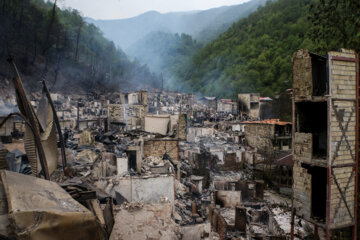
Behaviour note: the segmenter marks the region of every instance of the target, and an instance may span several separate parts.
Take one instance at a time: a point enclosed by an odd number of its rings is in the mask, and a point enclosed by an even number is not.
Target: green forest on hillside
[[[52,2],[40,0],[0,0],[0,74],[4,77],[12,77],[8,70],[9,67],[5,61],[10,55],[14,57],[24,77],[30,79],[26,82],[34,85],[40,76],[46,76],[46,80],[55,88],[69,90],[73,89],[94,90],[118,90],[122,88],[143,86],[143,83],[154,86],[159,86],[159,78],[150,72],[147,67],[128,60],[127,56],[120,50],[116,49],[114,43],[104,38],[99,29],[92,24],[86,23],[77,10],[69,9],[61,10]]]
[[[344,23],[343,28],[351,24],[351,18],[354,25],[360,20],[353,15],[360,14],[355,10],[360,8],[356,5],[351,5],[350,2],[355,3],[355,0],[347,1],[343,0],[325,1],[323,5],[316,0],[276,0],[268,3],[246,18],[235,23],[224,33],[215,40],[206,46],[194,57],[191,65],[178,76],[182,81],[185,91],[199,92],[205,95],[212,95],[220,97],[233,97],[240,92],[259,92],[264,96],[275,96],[292,87],[292,67],[291,58],[293,53],[299,49],[304,48],[323,54],[330,50],[335,50],[341,47],[347,47],[356,48],[356,43],[360,43],[355,36],[351,35],[351,30],[347,35],[351,41],[345,45],[340,31],[336,25],[339,20],[334,13],[346,19],[339,19]],[[328,24],[330,18],[332,26]],[[354,27],[349,28],[355,32]]]
[[[195,89],[206,95],[210,95],[232,97],[238,92],[261,92],[262,95],[273,96],[291,87],[291,57],[293,52],[300,48],[308,48],[314,51],[315,47],[307,36],[307,32],[311,25],[308,19],[308,13],[307,9],[311,1],[309,0],[279,0],[274,2],[269,2],[247,18],[240,21],[234,24],[223,34],[217,39],[204,48],[194,57],[192,65],[182,77],[184,80],[185,86],[189,89]]]

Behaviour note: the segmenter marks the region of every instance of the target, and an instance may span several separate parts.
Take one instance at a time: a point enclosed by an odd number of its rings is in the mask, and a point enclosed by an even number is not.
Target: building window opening
[[[311,175],[311,218],[319,222],[325,222],[326,220],[326,210],[327,188],[327,169],[323,167],[311,166],[307,164],[302,164],[302,167],[307,169],[309,174]]]
[[[313,159],[326,159],[327,149],[327,117],[328,113],[327,106],[327,102],[300,102],[295,104],[297,108],[296,131],[298,132],[307,133],[311,133],[313,138],[312,142],[312,149]]]

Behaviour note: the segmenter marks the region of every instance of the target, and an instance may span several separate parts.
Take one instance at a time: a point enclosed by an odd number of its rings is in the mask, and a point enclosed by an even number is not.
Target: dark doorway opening
[[[128,168],[129,170],[132,169],[135,171],[136,171],[136,151],[127,151],[128,159]]]

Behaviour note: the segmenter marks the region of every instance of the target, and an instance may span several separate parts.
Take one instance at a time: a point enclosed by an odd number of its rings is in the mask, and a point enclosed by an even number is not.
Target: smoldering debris
[[[259,137],[276,136],[280,122],[275,120],[266,122],[257,121],[249,123],[249,117],[243,118],[237,105],[237,100],[221,100],[217,103],[215,98],[199,99],[194,95],[156,90],[150,92],[142,91],[125,93],[88,94],[82,95],[51,93],[64,138],[66,165],[58,158],[57,167],[50,177],[50,181],[65,190],[66,196],[87,209],[90,216],[96,219],[98,226],[91,231],[98,231],[107,239],[242,239],[275,238],[280,239],[289,237],[288,225],[284,224],[290,217],[288,206],[275,204],[280,186],[272,184],[277,181],[269,173],[275,169],[268,158],[272,152],[261,151],[261,145],[249,145],[248,129],[250,124],[257,124]],[[298,236],[305,237],[312,234],[311,227],[297,221],[296,226]],[[37,107],[41,97],[40,93],[33,93],[29,100],[39,114],[43,110]],[[19,119],[13,126],[13,131],[23,132],[25,123]],[[7,149],[24,141],[21,137],[12,143],[3,145]],[[280,149],[275,143],[268,148]]]

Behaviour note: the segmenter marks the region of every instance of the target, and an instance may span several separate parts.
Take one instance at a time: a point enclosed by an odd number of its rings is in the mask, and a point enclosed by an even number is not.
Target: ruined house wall
[[[245,111],[243,112],[248,113],[250,110],[250,94],[238,94],[239,108],[240,111]]]
[[[147,115],[145,118],[145,131],[153,133],[158,133],[164,135],[165,135],[168,133],[170,120],[170,115]]]
[[[204,127],[202,128],[195,127],[191,127],[187,129],[187,142],[196,142],[198,141],[198,137],[212,136],[213,135],[217,132],[216,131],[214,128],[207,127],[209,128]]]
[[[98,187],[105,190],[105,192],[116,198],[116,192],[120,193],[120,194],[130,202],[136,202],[151,203],[160,202],[163,197],[167,198],[172,204],[174,201],[174,176],[170,175],[160,175],[162,176],[151,177],[138,177],[134,176],[122,177],[118,177],[104,178],[99,180],[94,184]]]
[[[255,119],[259,118],[260,112],[260,106],[258,103],[256,108],[251,108],[250,111],[250,117],[255,118]]]
[[[260,94],[258,93],[251,93],[250,96],[250,117],[255,118],[259,118],[260,114]]]
[[[129,173],[128,172],[128,158],[126,157],[119,157],[116,159],[117,169],[117,175],[121,175]]]
[[[124,93],[120,93],[119,96],[118,103],[125,105],[127,104],[132,105],[146,105],[146,107],[148,102],[147,95],[148,97],[147,91],[138,91],[140,92]]]
[[[246,124],[245,127],[245,137],[248,144],[249,145],[254,148],[265,150],[267,147],[272,146],[272,140],[274,137],[274,125],[270,124]]]
[[[293,150],[294,157],[296,160],[304,162],[309,163],[312,161],[312,134],[310,133],[302,133],[296,132],[294,138],[294,152]]]
[[[148,178],[132,178],[132,197],[133,201],[148,202],[158,202],[161,197],[166,197],[169,201],[174,202],[174,176],[160,176],[162,177]]]
[[[243,164],[240,160],[241,157],[240,156],[241,152],[239,151],[240,152],[235,152],[225,153],[223,164],[218,164],[219,170],[224,171],[237,171],[243,168]]]
[[[226,222],[224,218],[221,216],[219,208],[210,208],[209,211],[209,219],[211,223],[211,227],[212,231],[216,232],[219,234],[219,238],[220,240],[224,240],[226,239],[227,229],[228,227]]]
[[[251,118],[259,118],[260,114],[260,94],[258,93],[248,93],[246,94],[238,94],[238,101],[237,108],[239,108],[239,113],[244,113],[248,114]]]
[[[147,113],[147,107],[143,105],[127,105],[113,104],[109,104],[108,109],[108,119],[109,123],[114,121],[126,123],[128,129],[132,129],[138,126],[142,128],[140,129],[144,129],[145,125],[145,117]]]
[[[224,103],[220,101],[218,101],[217,106],[217,111],[219,112],[232,113],[233,111],[234,106],[233,105],[232,103]]]
[[[177,239],[176,233],[178,228],[177,224],[172,220],[173,208],[172,204],[168,203],[160,203],[162,204],[131,205],[127,208],[116,206],[115,209],[115,224],[110,237],[110,240],[120,240],[129,239],[133,240],[146,239]]]
[[[300,100],[311,99],[313,90],[312,75],[312,69],[311,58],[309,52],[306,50],[300,50],[293,54],[293,85],[295,100]]]
[[[355,164],[355,143],[356,105],[356,66],[355,62],[349,62],[334,60],[330,60],[330,73],[331,79],[330,84],[331,93],[333,100],[331,104],[330,111],[331,116],[330,123],[330,135],[331,147],[329,159],[329,164],[335,165],[348,164]],[[352,216],[354,216],[354,207],[355,199],[354,195],[355,187],[355,173],[353,167],[344,167],[340,168],[334,168],[334,175],[332,179],[331,190],[331,211],[332,227],[337,227],[347,225],[353,222],[342,198],[341,193],[342,192]],[[355,55],[352,51],[344,50],[341,52],[330,52],[329,57],[335,56],[354,59]]]
[[[177,136],[179,140],[185,141],[187,136],[187,115],[185,114],[180,114],[179,117],[177,131]]]
[[[328,166],[332,167],[331,184],[326,190],[331,192],[330,200],[330,228],[341,228],[353,224],[355,197],[355,157],[356,141],[355,136],[356,128],[356,76],[357,72],[354,52],[347,50],[341,50],[341,52],[328,52],[328,71],[330,79],[326,79],[329,83],[329,97],[321,100],[327,103],[328,120],[327,139],[327,149],[326,158],[320,162],[324,169]],[[301,162],[310,164],[310,166],[315,166],[319,161],[313,159],[312,138],[312,133],[295,133],[294,138],[294,147],[293,151],[294,163],[293,174],[294,206],[306,217],[311,217],[311,185],[312,181],[311,176],[305,168],[301,167]],[[312,80],[311,55],[305,50],[301,50],[294,54],[293,63],[293,78],[295,102],[314,100],[312,89]],[[340,60],[335,58],[340,56]]]
[[[128,103],[131,105],[139,104],[139,94],[137,93],[129,93],[128,96]]]
[[[230,208],[237,207],[241,206],[241,199],[242,199],[241,195],[241,191],[228,191],[220,190],[216,192],[216,200],[217,202],[221,202],[224,207],[226,208]]]
[[[145,106],[148,106],[148,92],[146,91],[142,91],[140,92],[141,94],[141,104]]]
[[[306,219],[310,219],[311,215],[311,181],[312,177],[308,173],[307,169],[301,167],[301,163],[297,161],[294,162],[293,171],[293,181],[294,201],[294,205],[297,212],[297,214],[299,214],[303,215]]]
[[[171,157],[174,162],[179,163],[179,144],[178,140],[166,139],[154,139],[152,140],[148,140],[144,142],[144,157],[154,156],[161,157],[161,159],[166,152],[170,157]]]

